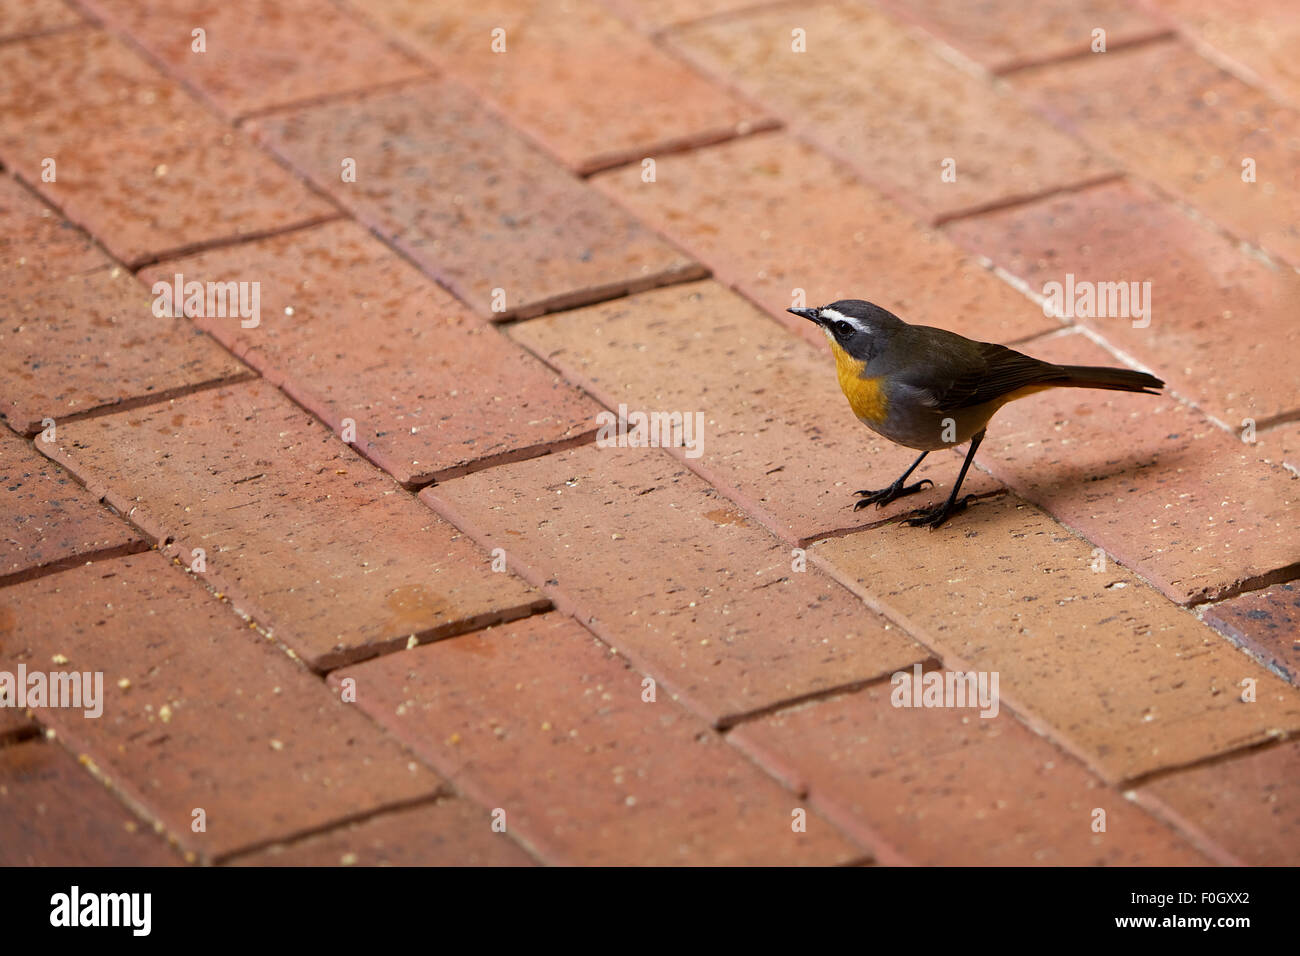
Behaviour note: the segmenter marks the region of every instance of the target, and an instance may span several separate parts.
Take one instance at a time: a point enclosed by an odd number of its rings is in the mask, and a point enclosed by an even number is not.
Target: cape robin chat
[[[930,451],[971,442],[952,492],[943,504],[908,513],[907,523],[937,528],[975,496],[958,499],[959,490],[994,413],[1008,402],[1045,389],[1063,387],[1095,388],[1155,394],[1165,383],[1150,374],[1124,368],[1065,366],[1041,361],[1004,346],[975,341],[944,329],[910,325],[881,307],[862,300],[842,300],[820,308],[792,308],[788,311],[818,324],[827,336],[836,363],[839,384],[857,418],[877,433],[897,443],[923,452],[903,475],[883,490],[858,490],[854,510],[873,504],[880,506],[922,490],[929,478],[910,485],[903,484]]]

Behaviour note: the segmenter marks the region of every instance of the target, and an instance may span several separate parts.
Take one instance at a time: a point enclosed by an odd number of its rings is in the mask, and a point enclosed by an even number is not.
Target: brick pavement
[[[1300,584],[1300,379],[1297,375],[1300,41],[1285,0],[1230,14],[1207,0],[955,4],[918,0],[664,3],[487,0],[459,13],[404,0],[178,1],[161,14],[141,0],[44,0],[0,9],[0,673],[85,674],[87,698],[0,707],[0,863],[9,865],[1064,864],[1294,864],[1300,860]],[[1140,366],[1169,382],[1162,397],[1060,391],[1015,404],[996,417],[966,487],[980,498],[933,534],[893,520],[915,501],[854,513],[851,491],[887,483],[913,456],[853,422],[818,334],[784,309],[848,296],[1055,361]],[[961,672],[997,679],[996,711],[903,706],[891,676],[952,686]],[[1044,309],[1050,282],[1149,283],[1143,314]],[[689,422],[655,447],[599,448],[593,437],[619,407]],[[924,500],[946,495],[960,459],[934,454]],[[199,282],[198,309],[161,309],[158,288]]]

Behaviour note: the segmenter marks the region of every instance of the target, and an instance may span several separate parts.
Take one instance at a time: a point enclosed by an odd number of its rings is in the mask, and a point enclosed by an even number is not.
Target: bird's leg
[[[959,501],[957,497],[964,479],[985,433],[983,429],[971,439],[969,450],[952,491],[945,504],[927,509],[919,509],[908,514],[905,519],[910,526],[928,526],[933,529],[942,525],[950,516],[963,510],[974,496],[967,496]]]
[[[933,480],[926,479],[908,486],[903,485],[906,479],[917,467],[929,452],[923,452],[904,473],[888,487],[877,491],[861,490],[854,493],[861,497],[854,505],[855,511],[873,504],[883,506],[901,497],[921,491],[927,483],[933,487]]]

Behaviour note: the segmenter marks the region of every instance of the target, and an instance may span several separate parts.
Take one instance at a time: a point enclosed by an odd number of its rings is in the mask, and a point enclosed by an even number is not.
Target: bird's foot
[[[927,526],[934,530],[946,522],[948,518],[966,509],[969,502],[975,499],[976,495],[968,495],[950,504],[946,502],[931,508],[914,510],[903,517],[906,523],[912,526]]]
[[[861,498],[852,505],[856,511],[874,504],[881,507],[899,498],[919,492],[927,485],[933,486],[933,481],[929,479],[924,479],[911,485],[905,486],[898,480],[886,488],[877,491],[861,490],[854,493]]]

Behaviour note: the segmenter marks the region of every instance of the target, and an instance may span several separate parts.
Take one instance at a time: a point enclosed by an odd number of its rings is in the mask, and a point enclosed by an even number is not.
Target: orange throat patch
[[[860,420],[879,423],[885,419],[888,405],[882,384],[883,377],[866,377],[862,374],[865,368],[865,363],[852,357],[832,339],[830,346],[836,362],[838,382],[854,413]]]

